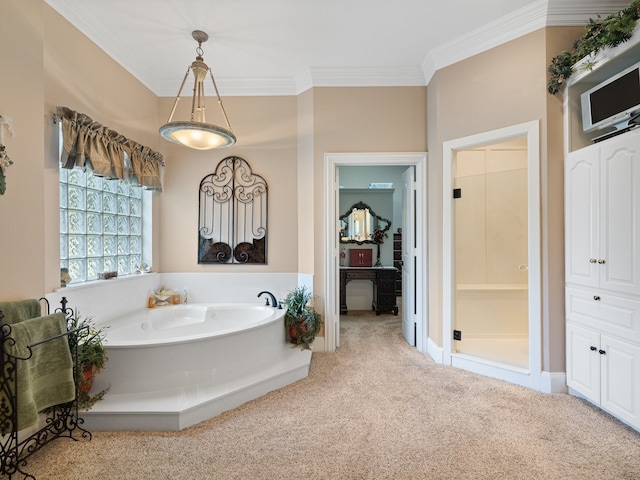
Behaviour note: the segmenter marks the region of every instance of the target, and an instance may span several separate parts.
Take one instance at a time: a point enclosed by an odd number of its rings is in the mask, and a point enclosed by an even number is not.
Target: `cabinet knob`
[[[603,355],[607,354],[605,353],[607,352],[601,349],[597,352],[600,354]]]
[[[605,260],[603,259],[599,259],[598,262],[598,264],[605,264]]]
[[[597,263],[597,260],[594,258],[592,258],[588,261],[593,264]]]
[[[597,295],[594,295],[593,298],[595,301],[600,301],[601,299],[601,297]]]
[[[596,351],[597,349],[598,348],[594,346],[590,346],[590,350],[592,351]]]

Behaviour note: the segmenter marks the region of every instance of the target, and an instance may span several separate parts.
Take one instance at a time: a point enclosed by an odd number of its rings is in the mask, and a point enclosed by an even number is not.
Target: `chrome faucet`
[[[267,291],[262,291],[256,296],[260,297],[264,294],[268,295],[271,299],[271,306],[276,307],[280,309],[282,309],[282,305],[280,305],[277,301],[275,297],[271,292]],[[265,305],[268,306],[270,305],[269,300],[267,297]]]

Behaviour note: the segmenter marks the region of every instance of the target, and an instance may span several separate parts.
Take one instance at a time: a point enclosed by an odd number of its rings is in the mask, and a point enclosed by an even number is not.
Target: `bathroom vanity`
[[[382,311],[392,311],[396,316],[398,313],[398,308],[396,300],[396,281],[397,269],[394,267],[340,267],[340,314],[348,314],[346,288],[348,283],[352,280],[371,280],[373,284],[373,295],[372,308],[378,316]]]

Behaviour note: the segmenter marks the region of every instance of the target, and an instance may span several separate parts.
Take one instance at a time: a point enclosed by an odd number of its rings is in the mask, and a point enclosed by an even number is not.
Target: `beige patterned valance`
[[[110,178],[124,179],[129,177],[129,172],[125,165],[125,151],[131,160],[131,173],[138,184],[148,189],[161,191],[160,170],[163,165],[163,158],[161,154],[149,148],[135,142],[93,120],[86,115],[72,110],[66,107],[58,106],[56,110],[56,118],[62,122],[63,145],[61,157],[61,165],[65,168],[71,169],[75,167],[85,168],[90,167],[94,174]]]

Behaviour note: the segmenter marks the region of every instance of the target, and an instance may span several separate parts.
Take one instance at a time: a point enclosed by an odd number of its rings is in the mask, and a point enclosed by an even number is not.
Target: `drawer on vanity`
[[[566,288],[566,313],[568,321],[601,330],[609,335],[617,336],[626,340],[640,343],[640,301],[607,293],[603,291],[587,289]]]

